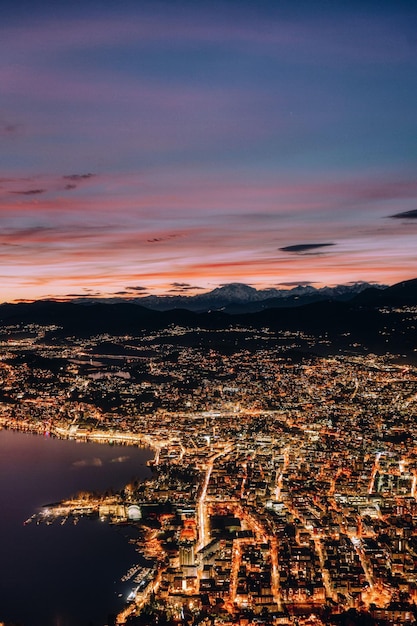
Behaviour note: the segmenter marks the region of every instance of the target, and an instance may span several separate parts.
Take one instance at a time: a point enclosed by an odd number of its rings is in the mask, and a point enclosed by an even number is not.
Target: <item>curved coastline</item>
[[[1,621],[17,620],[24,624],[52,626],[52,611],[61,616],[62,624],[81,625],[82,615],[88,615],[96,621],[100,612],[105,623],[105,610],[119,612],[125,604],[120,597],[126,586],[121,581],[123,575],[136,560],[134,547],[125,539],[124,534],[110,531],[110,525],[92,521],[78,524],[55,522],[51,525],[23,524],[28,514],[37,510],[42,502],[58,502],[61,497],[84,490],[102,492],[108,487],[117,489],[138,471],[137,477],[144,480],[150,470],[144,470],[152,456],[150,449],[131,442],[132,451],[123,463],[116,463],[114,457],[118,458],[117,446],[102,446],[102,455],[94,444],[90,454],[86,442],[64,441],[65,437],[30,437],[30,435],[44,435],[42,428],[27,428],[27,424],[19,424],[20,428],[13,428],[2,420],[0,424],[2,476],[0,490],[2,499],[8,502],[7,511],[2,520],[2,536],[8,538],[4,545],[4,565],[10,573],[0,586]],[[33,611],[29,619],[25,607],[20,606],[19,597],[20,591],[11,584],[21,574],[18,555],[21,551],[25,556],[27,574],[33,581],[34,598],[27,597]],[[75,584],[80,585],[75,599],[64,590]],[[39,601],[46,588],[50,589],[47,605]],[[102,463],[95,465],[89,463],[90,455],[100,456]],[[83,594],[86,587],[91,588],[91,599],[85,600]],[[44,582],[37,587],[37,580]],[[81,570],[92,573],[81,574]],[[81,458],[87,462],[78,463]]]
[[[157,461],[160,449],[162,444],[149,435],[135,433],[128,431],[106,431],[97,429],[93,430],[88,430],[73,429],[67,426],[48,425],[48,429],[44,423],[35,423],[24,420],[17,420],[8,418],[0,417],[0,429],[11,430],[26,433],[51,436],[63,440],[70,440],[79,441],[85,443],[95,443],[109,445],[119,445],[132,446],[140,448],[147,448],[153,450],[155,454],[154,459],[149,461],[151,465]]]

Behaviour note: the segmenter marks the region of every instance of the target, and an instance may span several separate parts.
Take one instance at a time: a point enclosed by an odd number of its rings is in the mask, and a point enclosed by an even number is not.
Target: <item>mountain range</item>
[[[232,329],[270,329],[272,335],[278,338],[288,334],[298,337],[307,336],[312,338],[311,351],[318,353],[334,353],[358,351],[402,355],[417,361],[417,278],[384,288],[367,287],[349,299],[325,299],[300,306],[267,308],[256,312],[233,314],[217,310],[199,313],[183,309],[158,311],[130,302],[112,304],[97,302],[88,305],[71,302],[41,301],[26,303],[0,305],[0,336],[4,340],[23,330],[25,325],[34,324],[49,326],[48,335],[52,341],[63,341],[69,337],[86,337],[104,334],[116,336],[145,334],[178,326],[189,329],[190,340],[206,346],[211,339],[220,347],[230,341]],[[238,332],[233,334],[233,349],[247,349],[246,333]],[[249,294],[256,296],[256,290],[239,287],[231,287],[232,293]],[[174,333],[170,331],[170,341],[175,341]]]
[[[230,283],[217,288],[209,292],[192,296],[182,295],[154,296],[143,296],[127,300],[116,298],[99,301],[109,303],[128,302],[140,305],[156,311],[167,311],[177,309],[183,309],[199,313],[213,311],[220,311],[233,314],[262,311],[266,309],[301,306],[315,302],[332,300],[339,301],[348,301],[363,291],[372,287],[368,282],[358,282],[347,285],[340,285],[333,287],[316,288],[311,285],[297,285],[290,289],[280,289],[272,288],[259,290],[251,286],[241,283]],[[87,299],[79,299],[75,302],[87,304],[98,301]],[[375,285],[376,289],[385,289],[387,285]]]

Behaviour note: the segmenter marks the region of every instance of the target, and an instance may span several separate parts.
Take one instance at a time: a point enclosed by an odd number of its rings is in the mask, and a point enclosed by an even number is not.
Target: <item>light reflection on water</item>
[[[143,479],[150,475],[146,462],[153,456],[152,450],[121,446],[112,446],[64,441],[4,430],[0,432],[0,542],[1,564],[0,587],[0,621],[13,621],[26,626],[102,626],[107,623],[107,615],[121,608],[122,600],[117,595],[128,592],[119,580],[138,556],[121,531],[97,521],[85,520],[76,525],[55,523],[51,525],[23,524],[40,506],[63,499],[82,491],[103,491],[120,488],[133,479]]]

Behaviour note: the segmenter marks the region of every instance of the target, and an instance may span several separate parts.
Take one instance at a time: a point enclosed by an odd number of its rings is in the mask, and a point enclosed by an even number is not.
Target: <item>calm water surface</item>
[[[123,605],[123,599],[118,595],[127,593],[119,579],[137,559],[137,554],[121,530],[95,520],[81,520],[75,527],[72,523],[47,525],[23,524],[40,506],[63,499],[84,490],[106,491],[111,488],[119,489],[132,479],[143,479],[151,475],[145,462],[154,456],[150,450],[123,446],[111,446],[45,438],[41,436],[0,430],[0,621],[12,621],[23,626],[103,626],[108,623],[108,615],[117,612]]]

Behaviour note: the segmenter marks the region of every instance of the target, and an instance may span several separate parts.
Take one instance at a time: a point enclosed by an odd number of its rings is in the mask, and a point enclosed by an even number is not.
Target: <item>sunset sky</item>
[[[401,1],[345,2],[327,0],[179,1],[52,2],[3,0],[0,29],[0,255],[0,301],[49,297],[157,293],[196,293],[230,282],[245,282],[258,288],[310,282],[318,286],[362,280],[389,284],[417,276],[417,3]]]

